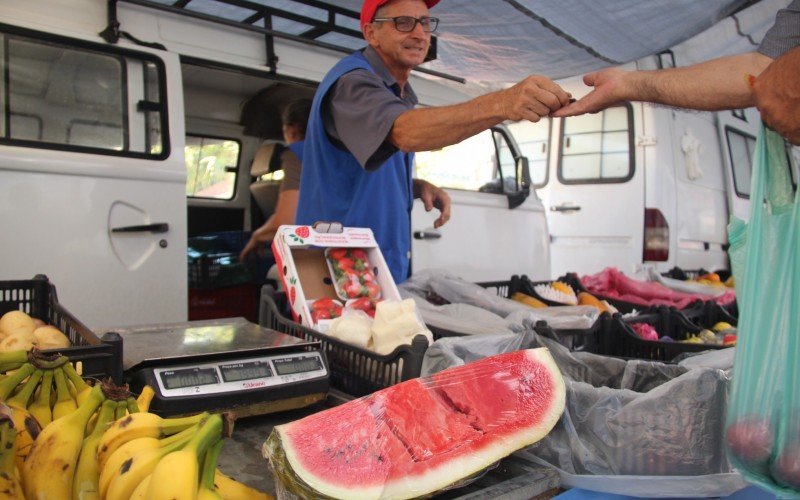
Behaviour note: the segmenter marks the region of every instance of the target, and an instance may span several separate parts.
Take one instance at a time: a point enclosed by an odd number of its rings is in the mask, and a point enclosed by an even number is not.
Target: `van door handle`
[[[569,205],[560,205],[558,206],[552,206],[551,205],[550,210],[556,212],[564,212],[577,211],[581,210],[581,206]]]
[[[437,239],[441,238],[441,234],[437,231],[433,230],[426,230],[424,231],[415,231],[413,234],[414,239],[420,240],[431,239]]]
[[[168,232],[169,228],[168,223],[153,223],[155,224],[144,225],[140,225],[128,226],[113,228],[111,230],[112,233],[121,233],[140,232],[163,233]]]

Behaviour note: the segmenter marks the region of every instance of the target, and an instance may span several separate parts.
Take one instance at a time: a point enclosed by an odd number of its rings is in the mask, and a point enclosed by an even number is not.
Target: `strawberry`
[[[357,248],[351,250],[350,255],[352,258],[366,262],[367,260],[367,256],[366,252],[362,249]]]
[[[353,260],[345,257],[336,261],[336,265],[343,270],[351,270],[354,268],[354,264],[355,264]]]
[[[331,248],[328,252],[328,256],[335,261],[337,261],[347,256],[347,250],[343,248]]]
[[[363,311],[369,315],[369,316],[374,318],[375,314],[376,305],[375,301],[368,297],[360,297],[348,302],[347,308],[354,309]]]
[[[380,287],[377,283],[371,282],[367,282],[364,286],[367,291],[367,296],[372,299],[380,298],[381,291]]]
[[[313,302],[311,306],[312,310],[329,310],[336,305],[332,299],[328,297],[324,297]]]
[[[336,318],[341,316],[342,314],[343,307],[337,304],[334,304],[332,309],[328,312],[330,312],[330,317],[332,318]]]
[[[305,226],[300,226],[295,229],[295,234],[300,237],[303,238],[308,238],[310,235],[310,231],[309,227]]]
[[[352,282],[354,281],[349,281],[343,288],[346,296],[349,298],[354,298],[363,295],[364,288],[358,281]]]
[[[316,309],[312,311],[312,318],[316,321],[317,321],[325,319],[329,319],[331,318],[331,314],[329,309]]]
[[[364,283],[365,284],[371,283],[375,283],[376,282],[376,278],[372,271],[368,270],[367,270],[360,275],[360,281]]]

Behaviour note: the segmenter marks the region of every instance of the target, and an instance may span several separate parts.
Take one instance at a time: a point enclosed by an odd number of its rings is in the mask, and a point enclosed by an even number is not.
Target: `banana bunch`
[[[223,419],[221,415],[204,413],[188,417],[166,419],[150,413],[138,413],[111,425],[102,436],[98,450],[97,461],[100,468],[99,492],[101,497],[109,500],[146,499],[172,499],[221,498],[214,485],[217,458],[222,444]]]

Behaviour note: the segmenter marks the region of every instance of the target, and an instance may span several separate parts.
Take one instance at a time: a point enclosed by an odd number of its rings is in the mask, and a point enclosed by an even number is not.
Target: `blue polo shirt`
[[[362,52],[356,52],[338,62],[325,77],[318,88],[313,101],[304,145],[300,192],[295,223],[310,225],[317,221],[337,221],[348,227],[369,227],[373,232],[396,283],[401,283],[408,277],[411,242],[410,215],[413,204],[413,181],[412,174],[413,154],[406,154],[396,149],[376,168],[367,170],[342,142],[331,138],[326,131],[323,115],[324,101],[335,84],[343,76],[358,70],[376,72]],[[385,91],[399,99],[399,87],[384,84]]]

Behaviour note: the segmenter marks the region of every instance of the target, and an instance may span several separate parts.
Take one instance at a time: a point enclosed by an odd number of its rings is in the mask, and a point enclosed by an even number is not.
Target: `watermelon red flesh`
[[[284,448],[287,460],[297,475],[321,494],[342,498],[408,498],[431,493],[479,471],[514,451],[537,441],[547,434],[563,412],[565,391],[562,379],[547,349],[536,349],[499,355],[445,371],[429,378],[411,380],[383,390],[372,395],[276,428]]]

